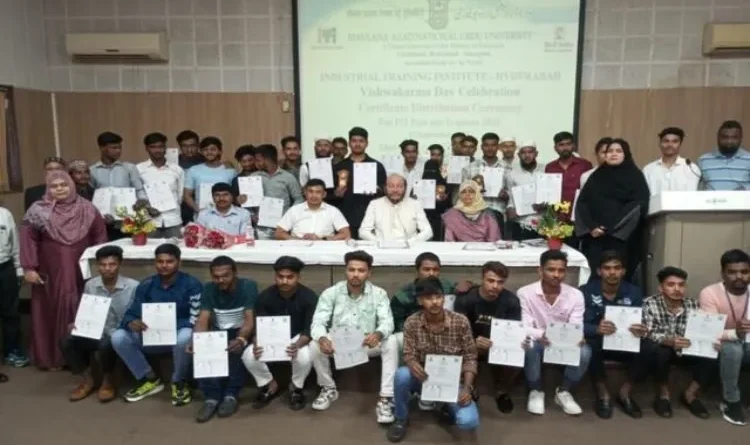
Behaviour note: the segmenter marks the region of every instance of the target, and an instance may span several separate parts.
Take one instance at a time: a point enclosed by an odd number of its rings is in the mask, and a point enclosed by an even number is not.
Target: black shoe
[[[746,423],[742,405],[741,402],[724,402],[720,404],[720,410],[724,419],[729,423],[735,425],[742,426],[746,425]]]
[[[387,438],[389,442],[395,443],[399,442],[403,440],[406,434],[407,430],[407,420],[396,419],[392,425],[388,428],[387,433]]]
[[[272,400],[278,397],[280,391],[278,388],[274,393],[270,393],[269,389],[269,385],[260,388],[256,397],[252,404],[252,409],[260,409],[264,408],[269,405]]]
[[[204,402],[202,406],[199,410],[196,416],[196,422],[200,423],[204,423],[210,420],[215,414],[219,405],[217,401],[213,400],[209,400]]]
[[[306,405],[306,401],[305,396],[302,390],[291,386],[289,394],[289,409],[296,411],[304,409]]]
[[[657,415],[664,418],[670,418],[673,416],[673,412],[671,404],[668,399],[661,398],[657,398],[654,402],[653,407]]]
[[[708,419],[710,415],[704,404],[696,397],[692,402],[688,402],[683,393],[681,397],[681,403],[695,416],[701,419]]]
[[[618,395],[617,399],[617,403],[626,414],[635,419],[640,419],[643,415],[642,411],[638,404],[631,398],[624,399]]]
[[[505,394],[500,394],[496,396],[495,400],[497,408],[501,413],[507,414],[511,413],[514,409],[514,405],[510,397],[507,393]]]
[[[610,399],[598,398],[595,403],[594,411],[599,418],[605,419],[609,419],[612,417],[613,413],[612,405]]]
[[[218,416],[222,418],[230,417],[236,413],[238,408],[238,401],[235,397],[231,396],[226,396],[219,405],[218,410]]]
[[[438,424],[445,426],[450,426],[455,424],[455,418],[453,414],[449,408],[448,404],[443,403],[438,406],[434,412],[437,418]]]

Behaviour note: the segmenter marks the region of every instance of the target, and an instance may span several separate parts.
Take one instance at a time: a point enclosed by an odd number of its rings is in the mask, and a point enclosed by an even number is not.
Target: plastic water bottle
[[[246,231],[246,246],[249,247],[254,247],[255,245],[255,233],[254,229],[252,225],[248,225],[248,227]]]

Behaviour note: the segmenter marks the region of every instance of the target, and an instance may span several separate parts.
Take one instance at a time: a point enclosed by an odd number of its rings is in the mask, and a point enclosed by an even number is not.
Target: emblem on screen
[[[428,0],[429,6],[428,23],[433,30],[441,30],[447,27],[449,20],[449,4],[450,0]]]
[[[559,26],[555,28],[554,33],[554,40],[557,41],[561,41],[565,39],[565,29],[563,26]]]
[[[318,28],[318,44],[330,44],[335,45],[337,42],[337,30],[334,26],[333,28]]]

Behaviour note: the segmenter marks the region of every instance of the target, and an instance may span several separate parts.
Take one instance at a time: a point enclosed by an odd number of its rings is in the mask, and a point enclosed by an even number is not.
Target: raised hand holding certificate
[[[436,181],[432,179],[422,179],[414,181],[414,188],[413,186],[414,193],[422,205],[423,209],[428,210],[435,209],[436,205]]]
[[[326,158],[315,158],[308,161],[308,170],[310,179],[319,179],[324,181],[326,188],[330,189],[334,188],[333,173],[333,166],[331,156]]]
[[[193,333],[193,356],[194,378],[198,379],[205,378],[216,378],[227,377],[229,373],[228,368],[228,339],[226,331],[212,331],[208,332]]]
[[[537,175],[536,184],[536,189],[535,204],[548,203],[556,203],[561,201],[562,197],[562,179],[563,175],[558,173],[545,173]]]
[[[207,209],[213,206],[213,197],[211,191],[214,183],[202,183],[199,185],[198,196],[198,205],[201,210]]]
[[[290,361],[291,359],[286,351],[287,347],[291,344],[291,333],[290,316],[261,316],[256,318],[256,324],[257,334],[256,339],[257,343],[256,346],[262,347],[262,354],[259,360],[263,362],[284,361]]]
[[[536,197],[536,187],[535,183],[530,183],[511,187],[511,197],[513,205],[518,216],[523,216],[535,214],[533,207]]]
[[[470,156],[452,156],[448,164],[447,183],[450,184],[460,184],[462,181],[462,173],[463,169],[469,165],[471,161]]]
[[[557,364],[568,366],[579,366],[581,354],[580,347],[580,343],[583,338],[583,330],[581,324],[552,322],[547,325],[545,334],[550,343],[545,349],[543,363]]]
[[[357,366],[368,362],[369,358],[366,350],[363,344],[365,336],[363,332],[357,328],[349,327],[343,327],[330,331],[331,340],[333,344],[334,352],[334,362],[336,369],[345,369]]]
[[[176,345],[176,336],[177,332],[176,323],[176,303],[142,303],[142,322],[147,326],[146,330],[142,333],[143,346],[172,346]]]
[[[259,207],[264,196],[262,180],[262,177],[258,176],[245,176],[237,178],[238,182],[238,187],[240,195],[244,195],[248,198],[242,206],[243,208],[252,207]]]
[[[99,296],[88,294],[83,294],[76,315],[74,323],[75,329],[70,333],[74,336],[100,340],[102,336],[111,303],[111,298],[103,296]]]
[[[174,196],[167,183],[162,181],[155,182],[144,183],[144,188],[148,198],[150,206],[161,212],[165,212],[177,209],[178,204],[175,199]]]
[[[425,371],[427,378],[422,384],[421,400],[426,401],[450,403],[457,403],[459,395],[461,371],[462,367],[462,356],[427,354],[425,358]]]
[[[505,169],[500,167],[483,167],[481,173],[484,181],[485,190],[483,196],[488,197],[497,198],[502,190],[504,185],[504,179]]]
[[[358,162],[353,164],[353,194],[366,194],[368,195],[377,193],[377,163],[373,162]]]
[[[525,341],[527,336],[526,328],[521,321],[500,319],[492,318],[490,337],[492,344],[488,357],[488,362],[491,364],[503,365],[523,368],[525,357],[525,351],[522,345]]]
[[[642,308],[638,307],[614,306],[606,306],[604,319],[611,322],[617,327],[615,333],[603,336],[603,350],[631,352],[640,352],[640,347],[641,339],[630,332],[629,327],[642,322]]]
[[[682,349],[682,354],[686,355],[709,358],[718,358],[718,351],[714,348],[714,344],[718,342],[723,332],[727,316],[726,314],[714,314],[701,311],[689,311],[685,333],[685,338],[691,341],[690,347]]]

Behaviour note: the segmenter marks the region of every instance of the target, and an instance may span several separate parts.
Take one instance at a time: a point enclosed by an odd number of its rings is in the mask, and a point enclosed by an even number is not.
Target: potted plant
[[[574,227],[571,221],[571,203],[565,202],[537,204],[533,206],[534,210],[539,214],[539,218],[531,221],[532,227],[529,227],[547,240],[548,248],[561,250],[564,239],[572,236],[574,232]]]
[[[146,208],[140,208],[133,213],[129,213],[126,207],[122,206],[116,208],[116,215],[123,220],[121,231],[126,234],[132,235],[132,241],[133,245],[143,246],[147,243],[148,234],[154,231],[156,228]]]

